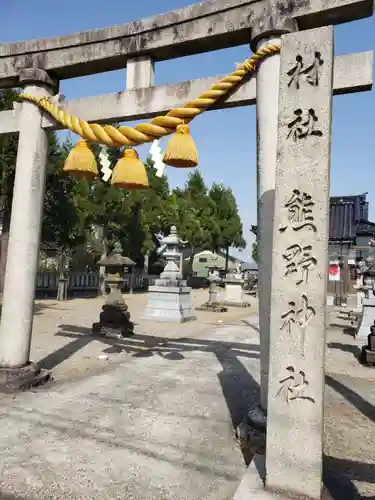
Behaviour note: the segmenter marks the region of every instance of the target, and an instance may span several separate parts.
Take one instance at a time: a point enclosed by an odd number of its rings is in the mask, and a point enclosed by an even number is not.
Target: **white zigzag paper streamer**
[[[106,145],[103,145],[99,154],[99,158],[101,166],[102,166],[101,171],[103,175],[102,178],[105,182],[108,182],[112,174],[112,171],[110,167],[111,163],[109,159],[108,148]]]
[[[165,165],[162,160],[162,153],[161,155],[162,150],[159,145],[159,141],[158,140],[154,140],[151,146],[150,150],[150,154],[152,159],[154,163],[154,167],[156,170],[156,176],[158,177],[162,177],[164,172]]]

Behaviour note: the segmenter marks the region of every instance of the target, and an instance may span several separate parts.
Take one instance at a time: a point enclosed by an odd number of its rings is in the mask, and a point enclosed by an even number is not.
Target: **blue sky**
[[[221,182],[233,188],[244,225],[246,239],[251,243],[253,239],[249,232],[250,225],[256,223],[256,154],[255,107],[247,107],[235,109],[210,112],[198,117],[191,127],[199,151],[200,167],[208,187],[214,182]],[[1,0],[0,43],[55,36],[128,22],[191,4],[195,0],[140,0],[136,2],[125,0],[111,4],[97,0],[64,0],[52,8],[51,2],[46,0]],[[375,95],[374,91],[363,93],[334,97],[331,181],[331,195],[357,194],[367,192],[370,203],[370,217],[375,221]],[[243,46],[214,53],[203,54],[156,64],[156,85],[232,72],[235,64],[248,57],[249,47]],[[335,27],[335,55],[375,49],[375,17]],[[60,90],[68,99],[123,90],[125,83],[125,70],[62,81]],[[167,173],[171,187],[184,184],[189,172],[168,168]],[[251,252],[249,247],[241,256],[246,259]],[[148,150],[142,147],[140,153],[146,155]]]

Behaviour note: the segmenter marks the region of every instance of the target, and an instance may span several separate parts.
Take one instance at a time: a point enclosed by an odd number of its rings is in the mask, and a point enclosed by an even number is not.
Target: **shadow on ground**
[[[360,494],[353,481],[375,483],[375,464],[371,464],[328,456],[324,456],[323,459],[323,481],[333,500],[375,500],[375,496],[367,497]]]
[[[341,329],[343,334],[348,335],[352,337],[354,337],[356,332],[356,327],[351,325],[340,323],[334,322],[330,322],[329,325],[330,328],[334,328]]]
[[[361,350],[359,346],[356,345],[346,344],[339,342],[328,342],[327,345],[328,348],[335,349],[350,353],[357,359],[359,358],[361,354]]]
[[[47,309],[53,308],[55,305],[55,303],[49,303],[46,303],[45,304],[41,303],[34,304],[34,315],[44,314],[43,313],[43,311]],[[0,304],[0,316],[1,318],[2,308],[2,304]],[[65,309],[61,309],[59,310],[63,310]],[[1,500],[1,496],[0,499]]]
[[[109,354],[125,352],[136,358],[149,358],[153,356],[159,356],[168,361],[180,362],[185,359],[186,353],[199,352],[205,352],[213,354],[219,362],[222,369],[217,376],[230,414],[233,428],[237,427],[244,418],[250,407],[259,402],[259,385],[242,363],[239,358],[246,358],[259,359],[259,346],[254,344],[203,339],[185,337],[179,338],[170,338],[139,334],[135,334],[131,337],[120,339],[112,339],[100,336],[100,341],[108,345],[102,352]],[[69,358],[92,341],[99,338],[91,335],[91,329],[86,327],[79,327],[72,325],[59,325],[60,330],[56,335],[72,338],[71,342],[60,348],[40,361],[40,366],[45,369],[50,370]],[[244,455],[244,459],[247,464],[248,460]]]
[[[334,500],[375,500],[375,496],[369,497],[361,496],[353,481],[375,484],[375,464],[356,461],[349,458],[344,459],[331,456],[324,456],[324,482],[331,495]],[[338,393],[367,418],[371,421],[375,423],[375,406],[365,399],[355,391],[335,378],[327,375],[326,378],[326,384]],[[372,435],[367,438],[372,439]]]
[[[222,369],[217,376],[229,411],[233,427],[237,427],[250,407],[259,401],[259,385],[242,363],[239,358],[259,359],[259,345],[217,340],[213,340],[184,337],[180,338],[170,338],[139,334],[127,338],[119,339],[99,338],[107,347],[102,351],[109,354],[125,352],[136,358],[148,358],[152,356],[159,356],[172,362],[182,362],[188,352],[206,352],[215,355]],[[324,484],[334,500],[375,500],[375,497],[361,497],[353,481],[375,483],[375,464],[362,463],[347,459],[324,456]],[[59,325],[60,331],[56,334],[73,340],[49,355],[40,362],[43,368],[52,369],[97,338],[92,336],[90,328],[64,325]],[[326,384],[340,394],[352,405],[371,421],[375,421],[375,407],[352,389],[331,376],[326,376]],[[356,355],[358,347],[331,342],[329,347],[348,351]],[[256,330],[256,326],[245,320],[241,321],[251,328]],[[244,456],[244,461],[248,464],[248,457]],[[9,500],[19,500],[14,497],[9,497]]]

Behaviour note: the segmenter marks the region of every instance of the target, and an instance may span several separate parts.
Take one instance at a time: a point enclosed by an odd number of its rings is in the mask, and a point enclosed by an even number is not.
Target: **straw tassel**
[[[90,179],[99,174],[96,161],[94,154],[89,146],[87,141],[82,139],[77,142],[70,152],[64,164],[63,171],[72,175],[79,180],[84,179]]]
[[[129,149],[125,149],[123,158],[120,159],[114,167],[111,179],[111,184],[116,187],[126,189],[145,189],[149,187],[149,184],[146,169],[143,163],[139,159],[138,153],[133,149],[127,148]]]
[[[170,139],[167,144],[163,160],[164,164],[178,168],[192,168],[197,166],[198,162],[198,156],[195,143],[190,133],[189,125],[181,124],[176,127],[176,132]]]

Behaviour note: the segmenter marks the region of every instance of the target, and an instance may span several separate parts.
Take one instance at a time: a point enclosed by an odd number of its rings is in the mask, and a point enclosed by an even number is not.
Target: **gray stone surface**
[[[371,297],[367,299],[364,297],[362,304],[362,312],[358,327],[355,335],[357,340],[362,342],[367,339],[367,338],[370,333],[370,328],[374,325],[375,319],[375,297]]]
[[[0,45],[0,87],[18,85],[18,68],[31,66],[51,71],[60,79],[77,77],[98,72],[122,69],[126,64],[126,59],[148,54],[156,60],[163,60],[195,53],[246,44],[249,37],[249,28],[265,18],[265,24],[269,16],[297,18],[300,29],[322,26],[328,23],[336,24],[370,16],[373,12],[373,0],[318,0],[303,2],[288,2],[287,6],[278,0],[223,0],[219,2],[211,0],[197,4],[165,14],[119,26],[80,33],[74,35],[49,39]]]
[[[0,488],[2,492],[33,500],[66,498],[98,500],[110,499],[145,500],[228,500],[232,498],[245,470],[243,458],[232,436],[232,422],[257,392],[258,343],[256,330],[242,324],[236,326],[208,327],[205,332],[182,338],[172,333],[161,338],[143,332],[115,344],[119,349],[117,367],[109,364],[74,380],[50,386],[35,393],[20,394],[14,399],[3,399],[0,411],[2,430],[0,434],[1,463]],[[104,344],[104,352],[111,350]]]
[[[243,284],[244,283],[242,279],[225,279],[225,288],[224,305],[239,307],[248,307],[249,305],[245,299],[244,293]]]
[[[2,311],[0,329],[0,366],[9,367],[20,367],[26,365],[29,361],[33,317],[34,299],[37,268],[39,261],[39,252],[45,183],[47,148],[47,140],[45,131],[41,128],[42,114],[41,110],[32,103],[24,102],[19,115],[19,123],[20,129],[13,194],[12,208],[3,296]],[[45,81],[40,85],[36,82],[25,86],[25,92],[38,97],[50,95],[50,91],[44,88]]]
[[[158,114],[166,112],[175,107],[181,106],[206,90],[227,75],[219,75],[215,77],[204,78],[177,83],[137,89],[71,100],[57,104],[71,114],[79,117],[88,121],[100,123],[104,121],[111,122],[151,118]],[[369,51],[335,57],[333,95],[371,90],[373,81],[373,53]],[[215,109],[253,105],[256,101],[256,79],[251,79],[242,85],[225,100],[221,102]],[[17,110],[0,111],[0,133],[13,132],[18,131]],[[47,115],[44,115],[42,124],[44,128],[57,129],[56,122]]]
[[[154,61],[148,56],[144,56],[142,57],[128,60],[126,68],[126,90],[134,89],[138,89],[145,88],[149,87],[154,84],[155,71],[154,70]]]
[[[143,318],[149,320],[160,321],[183,322],[195,320],[196,316],[191,301],[191,288],[186,286],[156,286],[149,286],[149,293],[148,302]]]
[[[325,329],[329,196],[329,186],[333,60],[333,27],[283,35],[281,56],[275,208],[273,247],[270,348],[266,465],[267,474],[266,483],[270,489],[289,491],[316,499],[321,499],[322,471]],[[308,72],[299,73],[299,61]]]
[[[258,284],[260,331],[261,384],[260,403],[263,409],[267,410],[268,396],[269,346],[270,332],[271,289],[272,285],[271,279],[273,254],[273,228],[275,205],[275,189],[277,137],[278,117],[277,113],[279,96],[280,53],[276,53],[262,61],[258,69],[256,78],[257,92],[256,120],[257,140],[257,223],[258,267]],[[267,37],[267,31],[265,31],[265,38],[258,39],[257,50],[260,50],[269,44],[281,45],[281,34],[271,37]],[[257,30],[256,35],[260,35]]]

